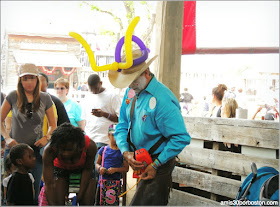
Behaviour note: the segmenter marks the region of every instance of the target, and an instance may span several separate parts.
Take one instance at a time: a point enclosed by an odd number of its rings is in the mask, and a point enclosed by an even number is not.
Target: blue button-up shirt
[[[148,151],[163,135],[167,140],[153,153],[156,154],[160,153],[157,159],[163,164],[177,155],[184,149],[184,147],[190,143],[191,138],[187,132],[183,118],[181,114],[179,102],[172,92],[164,85],[157,81],[155,77],[153,77],[147,87],[137,97],[137,99],[132,119],[131,140],[137,149],[145,148]],[[133,96],[129,98],[128,92],[133,89],[128,88],[125,93],[120,112],[119,122],[116,128],[115,135],[114,135],[118,146],[122,153],[129,151],[129,145],[127,142],[127,136],[130,125],[130,111],[133,100]]]

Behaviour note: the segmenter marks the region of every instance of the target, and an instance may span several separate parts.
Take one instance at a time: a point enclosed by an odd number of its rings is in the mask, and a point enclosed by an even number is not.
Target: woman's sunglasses
[[[28,119],[32,118],[33,113],[32,108],[32,103],[28,103],[27,105],[26,103],[26,110],[27,108],[26,114],[27,118],[30,118]]]
[[[56,87],[55,90],[65,90],[67,88],[62,87],[58,88],[60,87]]]

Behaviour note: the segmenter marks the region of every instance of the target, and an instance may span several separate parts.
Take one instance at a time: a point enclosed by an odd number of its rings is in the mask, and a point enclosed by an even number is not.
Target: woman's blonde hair
[[[23,113],[25,112],[25,108],[28,101],[26,96],[24,90],[21,80],[20,76],[18,79],[17,90],[17,106],[20,112]],[[40,82],[38,76],[36,76],[37,82],[36,81],[36,86],[33,92],[33,111],[35,111],[35,112],[39,109],[40,105]]]
[[[238,104],[235,99],[231,98],[228,98],[223,100],[223,112],[227,119],[228,118],[235,118],[236,116],[236,109],[238,108]]]

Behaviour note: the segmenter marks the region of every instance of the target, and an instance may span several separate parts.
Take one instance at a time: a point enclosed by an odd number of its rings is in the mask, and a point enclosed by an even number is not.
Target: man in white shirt
[[[85,133],[96,143],[98,150],[103,146],[109,145],[108,130],[109,126],[114,123],[118,122],[118,118],[120,113],[121,101],[120,97],[116,94],[103,87],[102,86],[102,82],[97,74],[93,74],[88,77],[88,84],[90,93],[84,99],[82,103],[82,116],[86,121],[85,129]]]

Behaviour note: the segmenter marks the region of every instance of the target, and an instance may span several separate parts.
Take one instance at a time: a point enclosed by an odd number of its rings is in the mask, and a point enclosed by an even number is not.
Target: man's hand
[[[124,159],[125,159],[132,168],[134,170],[139,170],[144,168],[144,165],[140,162],[135,160],[134,157],[134,152],[130,152],[126,151],[123,154]]]
[[[143,180],[145,180],[154,179],[156,175],[157,171],[150,165],[148,165],[144,172],[145,173],[142,173],[139,177]]]
[[[104,112],[100,109],[96,109],[91,112],[92,114],[93,115],[97,117],[103,117],[104,116]]]
[[[43,137],[34,143],[35,146],[38,147],[44,147],[48,142],[47,137],[45,136]]]

